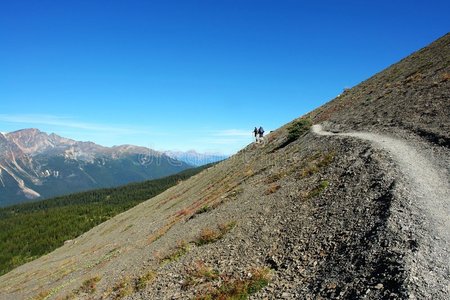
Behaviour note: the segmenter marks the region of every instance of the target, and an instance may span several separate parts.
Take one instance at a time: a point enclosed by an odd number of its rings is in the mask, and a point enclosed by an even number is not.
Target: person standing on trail
[[[256,126],[253,131],[255,139],[255,142],[258,142],[259,138],[258,140],[258,130]]]
[[[258,130],[259,140],[259,141],[263,141],[264,140],[263,136],[264,132],[264,129],[260,126]]]

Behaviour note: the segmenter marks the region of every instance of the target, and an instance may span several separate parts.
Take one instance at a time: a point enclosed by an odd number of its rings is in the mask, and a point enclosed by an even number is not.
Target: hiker
[[[255,139],[255,142],[258,142],[258,130],[256,126],[253,131]]]
[[[259,139],[257,140],[261,141],[264,141],[263,135],[264,133],[264,129],[260,126],[258,130]]]

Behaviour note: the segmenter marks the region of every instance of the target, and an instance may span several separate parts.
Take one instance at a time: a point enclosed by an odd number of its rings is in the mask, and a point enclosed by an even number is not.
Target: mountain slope
[[[417,194],[398,159],[382,147],[348,134],[352,131],[364,131],[398,140],[431,161],[442,182],[449,182],[450,153],[446,141],[449,136],[449,129],[450,53],[450,34],[341,95],[329,103],[269,134],[265,144],[252,144],[230,158],[124,213],[98,226],[50,254],[20,267],[0,278],[0,296],[5,299],[25,298],[38,296],[42,299],[70,298],[95,299],[205,299],[253,292],[252,299],[306,299],[310,298],[369,299],[449,299],[448,263],[449,249],[447,242],[433,227],[434,216],[422,206],[424,198]],[[322,124],[325,130],[343,135],[322,136],[308,130],[312,124]],[[448,207],[446,200],[438,205]]]
[[[190,167],[190,165],[167,156],[163,154],[147,148],[129,145],[115,146],[110,148],[101,146],[91,142],[81,142],[61,137],[55,134],[47,134],[36,129],[24,129],[0,136],[0,206],[4,206],[22,202],[29,199],[47,198],[53,196],[87,190],[96,188],[116,186],[132,182],[161,177],[176,173]]]
[[[450,62],[450,33],[428,46],[420,50],[404,59],[400,62],[379,73],[350,90],[345,91],[337,98],[309,114],[317,122],[328,121],[334,124],[333,130],[364,130],[375,129],[379,131],[395,132],[406,131],[411,132],[436,144],[449,148],[450,144],[449,136],[450,132],[449,115],[450,106],[448,86],[450,79],[450,73],[448,69]]]
[[[49,199],[0,208],[0,261],[0,274],[4,274],[17,266],[50,252],[63,245],[64,241],[75,238],[86,231],[120,213],[160,193],[179,182],[197,174],[207,166],[192,168],[167,177],[127,185],[113,188],[108,188],[67,195]]]

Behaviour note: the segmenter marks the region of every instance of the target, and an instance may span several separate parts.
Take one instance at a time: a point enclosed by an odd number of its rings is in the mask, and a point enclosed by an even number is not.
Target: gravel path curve
[[[333,133],[323,130],[321,125],[314,125],[311,129],[314,134],[325,136],[339,136],[352,137],[372,142],[373,145],[386,151],[390,154],[404,176],[408,185],[409,193],[411,198],[410,203],[415,203],[422,211],[417,215],[423,214],[426,220],[423,225],[427,236],[422,237],[421,246],[413,262],[416,266],[410,267],[411,273],[410,280],[413,285],[421,286],[427,289],[433,288],[439,296],[450,296],[450,179],[448,173],[436,166],[439,164],[433,162],[431,157],[424,156],[420,150],[404,141],[389,136],[366,132]],[[411,298],[416,298],[413,291],[411,291]]]

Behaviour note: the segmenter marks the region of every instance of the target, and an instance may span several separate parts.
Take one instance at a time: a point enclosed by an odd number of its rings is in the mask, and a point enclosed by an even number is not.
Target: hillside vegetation
[[[210,166],[210,165],[184,171],[178,174],[159,179],[125,185],[120,187],[102,189],[68,195],[41,201],[0,208],[0,275],[26,262],[48,253],[61,246],[65,241],[70,240],[82,234],[95,226],[128,209],[143,201],[153,197],[181,181],[186,179]]]

